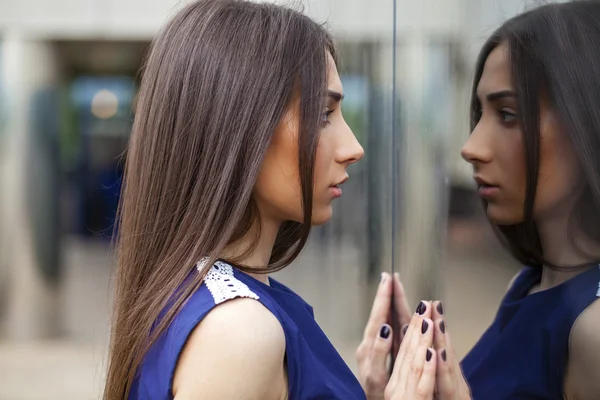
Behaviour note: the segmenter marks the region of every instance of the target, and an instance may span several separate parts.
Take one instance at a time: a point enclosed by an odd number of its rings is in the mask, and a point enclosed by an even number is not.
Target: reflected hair
[[[324,28],[297,10],[272,4],[235,0],[202,0],[191,3],[177,13],[152,42],[144,68],[127,155],[115,240],[117,251],[117,270],[115,284],[115,305],[111,334],[108,372],[103,399],[126,399],[131,391],[134,378],[147,352],[169,325],[186,300],[201,284],[207,271],[226,246],[255,232],[259,212],[252,194],[267,148],[280,121],[290,106],[298,104],[298,161],[302,194],[303,222],[285,222],[278,233],[269,263],[258,271],[264,273],[277,271],[290,264],[299,254],[307,240],[311,227],[314,165],[327,87],[327,54],[337,59],[332,39]],[[204,257],[210,258],[199,274],[194,265]],[[237,259],[225,260],[247,270]]]
[[[481,105],[477,97],[477,87],[482,76],[485,62],[492,51],[505,42],[508,46],[508,55],[514,87],[517,93],[517,101],[523,138],[526,168],[526,196],[524,204],[524,220],[519,225],[493,226],[502,242],[516,259],[525,265],[538,266],[546,265],[556,268],[561,268],[545,259],[543,249],[533,216],[540,161],[540,103],[542,98],[547,100],[557,117],[563,131],[568,137],[576,153],[584,176],[585,186],[570,217],[569,229],[570,237],[574,243],[573,228],[581,229],[584,235],[600,244],[600,142],[600,80],[596,79],[594,74],[600,62],[600,2],[584,0],[565,3],[547,4],[521,14],[505,22],[485,43],[477,61],[471,97],[470,114],[471,131],[475,129],[480,117]]]

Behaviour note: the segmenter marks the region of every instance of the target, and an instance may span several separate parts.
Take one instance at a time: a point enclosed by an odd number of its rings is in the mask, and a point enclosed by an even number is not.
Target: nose
[[[364,150],[358,141],[356,137],[350,128],[346,124],[345,134],[342,135],[342,139],[336,155],[336,161],[341,164],[351,165],[361,160],[364,156]]]
[[[474,165],[478,163],[489,163],[492,158],[492,147],[488,142],[484,133],[481,127],[477,126],[473,131],[461,149],[461,155],[464,160]]]

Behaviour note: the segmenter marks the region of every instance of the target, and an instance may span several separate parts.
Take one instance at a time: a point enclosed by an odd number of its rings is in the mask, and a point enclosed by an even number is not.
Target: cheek
[[[322,136],[319,140],[316,151],[315,159],[314,176],[314,189],[315,195],[318,190],[324,186],[329,186],[330,183],[327,183],[329,178],[328,173],[330,162],[332,158],[331,151],[331,146],[328,142],[327,137]]]
[[[521,206],[525,195],[526,177],[526,167],[522,133],[516,129],[511,132],[502,132],[498,135],[500,140],[493,144],[494,152],[494,157],[498,162],[498,172],[501,177],[500,184],[507,193],[510,198],[511,202],[520,202]]]
[[[332,199],[329,190],[329,186],[333,183],[330,169],[331,161],[333,157],[332,152],[332,147],[324,133],[319,140],[316,152],[314,172],[313,195],[312,225],[322,225],[330,220],[333,212],[332,207]]]
[[[525,199],[526,192],[527,170],[525,156],[525,152],[523,146],[523,142],[521,136],[519,139],[512,142],[507,150],[506,159],[504,164],[504,168],[507,173],[511,182],[510,189],[511,193],[514,197],[514,201],[518,204],[521,212]]]
[[[284,220],[298,220],[301,201],[301,192],[298,165],[298,149],[295,136],[287,132],[282,132],[276,135],[268,149],[258,178],[254,190],[254,195],[262,212],[272,217]]]
[[[526,168],[522,135],[520,131],[516,129],[513,131],[499,132],[496,136],[498,139],[491,145],[493,149],[493,157],[495,161],[494,170],[499,178],[498,182],[501,187],[501,196],[495,201],[488,202],[487,207],[487,212],[488,216],[493,223],[500,225],[510,225],[519,223],[523,221],[523,207],[525,200],[526,176]]]
[[[571,207],[575,198],[574,194],[578,189],[581,182],[581,174],[577,163],[577,159],[570,143],[561,135],[551,133],[542,136],[539,178],[534,211],[536,217],[542,217],[554,212],[560,212],[565,208]]]

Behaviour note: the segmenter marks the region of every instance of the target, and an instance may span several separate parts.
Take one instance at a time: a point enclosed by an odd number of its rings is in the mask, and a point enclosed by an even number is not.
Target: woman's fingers
[[[414,342],[416,333],[420,328],[423,318],[419,315],[415,313],[405,332],[405,334],[396,357],[390,382],[398,383],[401,376],[401,370],[404,364],[406,364],[409,357],[409,353],[413,351],[415,346]]]
[[[382,272],[382,276],[367,324],[365,328],[363,339],[356,352],[356,356],[358,364],[358,376],[363,388],[368,395],[377,398],[381,397],[388,382],[389,375],[386,368],[387,364],[387,358],[391,350],[393,333],[391,328],[387,323],[390,313],[392,290],[392,280],[390,274]]]
[[[431,304],[424,301],[411,320],[402,343],[394,368],[394,372],[386,389],[386,400],[402,400],[406,399],[423,400],[429,400],[433,399],[436,382],[436,370],[437,358],[435,350],[431,348],[433,343],[434,329],[433,320],[424,317],[431,314],[426,311],[431,308]]]
[[[425,318],[432,319],[433,314],[432,311],[432,303],[429,301],[421,301],[417,307],[416,309],[416,313],[424,317]]]
[[[444,347],[436,349],[438,353],[437,374],[437,400],[444,400],[471,399],[470,390],[468,385],[462,373],[462,370],[450,341],[450,334],[445,330],[444,338],[445,342]]]
[[[364,333],[363,342],[369,342],[372,344],[375,339],[378,335],[379,331],[383,325],[387,323],[389,312],[391,306],[392,288],[391,276],[384,271],[381,276],[381,281],[379,285],[369,318]]]
[[[444,336],[444,347],[439,349],[438,348],[438,352],[442,352],[442,350],[445,350],[444,355],[446,360],[445,362],[449,364],[452,368],[451,367],[451,372],[456,372],[461,373],[460,366],[451,343],[449,332],[446,329]],[[456,367],[459,369],[455,371]]]
[[[444,319],[444,309],[443,305],[441,301],[436,301],[432,303],[432,316],[431,318],[435,321],[442,319]]]
[[[417,308],[415,313],[412,318],[401,345],[394,368],[394,373],[396,380],[400,376],[408,376],[408,369],[410,369],[417,350],[420,343],[426,343],[425,348],[432,347],[433,335],[432,327],[433,323],[429,317],[431,314],[431,303],[422,301]]]
[[[385,395],[385,399],[390,400],[432,400],[434,397],[436,381],[436,367],[437,359],[435,350],[427,348],[413,360],[414,367],[422,372],[418,378],[410,381],[404,379],[400,382],[396,382],[395,386],[389,386],[386,390]]]
[[[435,325],[434,342],[434,348],[439,352],[447,347],[446,323],[444,317],[443,312],[443,308],[442,303],[438,301],[432,304],[432,308],[433,320]]]
[[[407,373],[408,375],[407,383],[408,387],[417,387],[422,375],[424,371],[425,362],[431,362],[431,358],[434,332],[432,319],[422,319],[421,330],[415,350],[412,365],[405,365],[404,371],[400,373]]]
[[[455,386],[453,372],[453,366],[448,361],[448,348],[449,344],[448,337],[446,330],[446,324],[444,318],[444,312],[442,303],[437,301],[432,304],[432,311],[435,328],[434,337],[434,347],[437,351],[438,355],[438,361],[437,366],[438,370],[437,377],[437,386],[438,394],[443,392],[446,397],[448,392],[452,392]]]
[[[434,394],[436,383],[436,374],[437,356],[435,350],[430,348],[426,350],[425,361],[423,367],[423,371],[417,385],[416,389],[415,398],[419,399],[428,400],[432,399]]]
[[[438,399],[452,399],[456,393],[456,380],[454,376],[452,365],[448,362],[447,351],[445,348],[438,351],[437,374],[437,387]]]
[[[393,333],[392,328],[386,324],[381,327],[377,338],[374,341],[369,357],[369,367],[365,379],[365,385],[368,391],[381,390],[387,385],[389,378],[387,364],[388,357],[390,353],[392,345],[392,337]]]

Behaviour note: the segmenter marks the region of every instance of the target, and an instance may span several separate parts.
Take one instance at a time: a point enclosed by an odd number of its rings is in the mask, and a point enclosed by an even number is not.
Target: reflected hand
[[[434,340],[434,346],[437,352],[437,380],[436,400],[472,400],[470,389],[463,375],[462,370],[450,342],[449,334],[443,316],[443,308],[441,302],[435,302],[433,309],[433,319],[435,327]]]
[[[432,305],[428,302],[422,302],[418,310],[423,314],[414,314],[408,327],[395,362],[392,375],[385,390],[384,400],[429,400],[433,399],[436,382],[436,367],[437,359],[435,350],[431,348],[434,340],[434,327],[433,322],[430,318]]]

